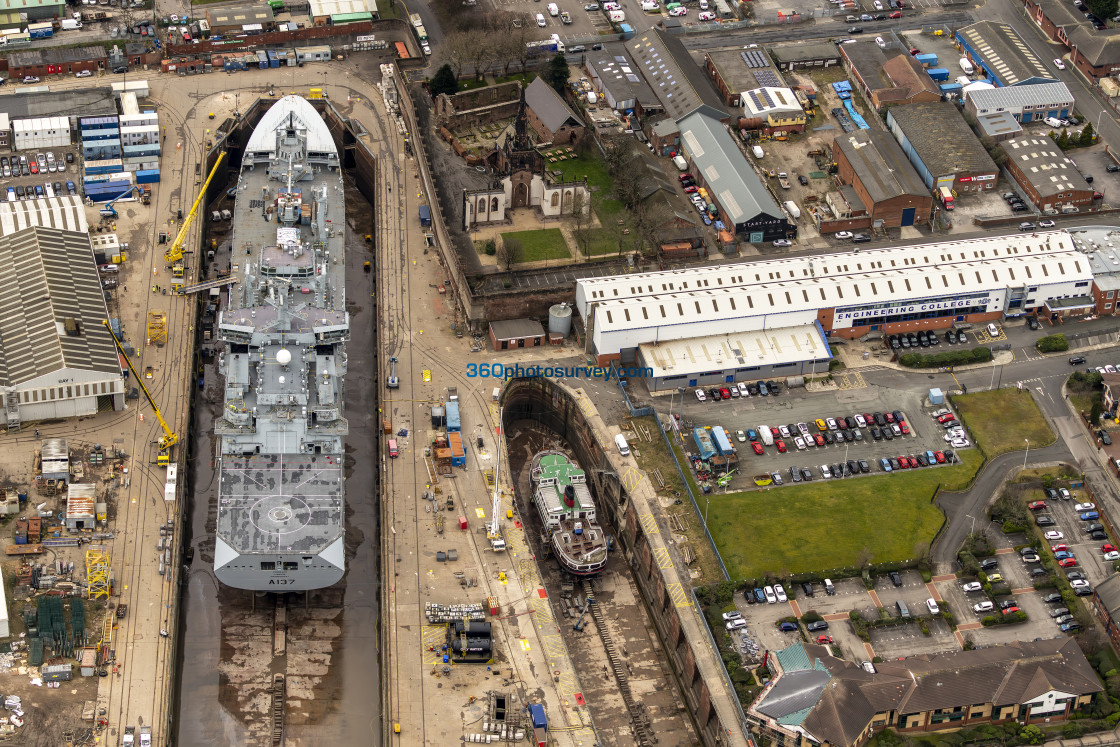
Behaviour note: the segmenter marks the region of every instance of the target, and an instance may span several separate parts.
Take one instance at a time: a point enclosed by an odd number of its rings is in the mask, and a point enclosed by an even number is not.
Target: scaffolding
[[[108,554],[105,545],[90,545],[86,552],[86,571],[88,587],[87,594],[88,599],[108,598],[110,594],[110,579]]]
[[[162,345],[167,343],[167,316],[165,312],[161,310],[149,310],[147,318],[147,338],[148,344],[153,344]]]

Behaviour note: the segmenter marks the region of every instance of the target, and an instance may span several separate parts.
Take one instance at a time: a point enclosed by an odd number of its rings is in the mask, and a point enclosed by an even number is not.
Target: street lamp
[[[1029,439],[1025,439],[1026,447],[1024,453],[1024,458],[1023,469],[1026,470],[1027,457],[1029,453]]]
[[[975,521],[976,521],[975,517],[974,517],[970,515],[965,515],[965,518],[970,518],[972,521],[972,527],[970,531],[970,536],[975,534]]]

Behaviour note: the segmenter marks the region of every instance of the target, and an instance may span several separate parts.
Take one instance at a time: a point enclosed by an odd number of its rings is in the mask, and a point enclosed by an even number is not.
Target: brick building
[[[540,78],[535,78],[526,90],[525,95],[529,125],[536,132],[538,144],[571,144],[577,142],[587,131],[583,123],[558,93]]]
[[[1038,134],[1009,139],[1001,145],[1007,156],[1006,168],[1012,177],[1039,210],[1060,210],[1064,212],[1075,212],[1089,209],[1094,206],[1094,197],[1098,195],[1073,163],[1048,135]]]
[[[1084,74],[1094,80],[1120,73],[1120,29],[1114,28],[1096,30],[1071,3],[1058,0],[1023,0],[1028,15],[1051,40],[1063,44],[1070,52],[1070,62]]]
[[[908,53],[882,49],[874,40],[861,40],[840,45],[841,55],[856,85],[876,112],[885,106],[941,101],[941,93],[938,86],[915,59]]]
[[[8,64],[9,78],[14,80],[27,76],[42,76],[60,74],[71,74],[87,70],[93,72],[107,67],[108,58],[104,48],[96,46],[86,46],[71,48],[53,48],[29,50],[14,52],[8,55]]]
[[[837,174],[844,183],[853,187],[873,220],[873,225],[884,227],[908,226],[928,222],[933,202],[930,190],[926,188],[899,145],[888,133],[875,130],[859,130],[853,133],[841,135],[833,142],[833,159],[837,166]]]

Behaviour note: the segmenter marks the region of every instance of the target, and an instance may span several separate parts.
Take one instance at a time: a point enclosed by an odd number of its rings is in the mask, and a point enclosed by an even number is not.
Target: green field
[[[560,229],[556,228],[503,233],[501,236],[503,240],[511,238],[521,240],[523,247],[523,252],[517,261],[524,262],[558,259],[567,259],[571,256]]]
[[[1055,438],[1029,391],[1016,388],[1007,388],[953,397],[953,404],[959,416],[972,435],[977,445],[989,459],[1007,452],[1025,449],[1025,439],[1029,439],[1031,449],[1038,448],[1051,444]]]
[[[563,175],[563,180],[568,181],[586,178],[590,187],[599,189],[600,194],[607,194],[611,191],[612,180],[602,159],[595,156],[579,156],[573,159],[546,164],[549,170],[559,172]]]
[[[824,572],[865,562],[877,563],[915,559],[927,549],[945,518],[931,500],[939,482],[944,490],[962,489],[969,483],[983,461],[976,449],[962,452],[962,465],[845,480],[841,482],[823,481],[710,497],[708,527],[732,579],[759,578],[769,574],[785,576],[805,572]],[[705,497],[697,491],[701,513],[705,508]]]

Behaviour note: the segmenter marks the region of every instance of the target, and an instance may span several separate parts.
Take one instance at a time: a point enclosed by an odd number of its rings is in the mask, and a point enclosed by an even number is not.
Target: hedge
[[[1027,614],[1021,610],[1012,613],[995,616],[986,616],[981,620],[981,624],[986,627],[998,625],[1019,623],[1027,621]]]
[[[1061,333],[1050,335],[1037,339],[1036,348],[1042,353],[1063,352],[1069,350],[1069,344],[1065,335]]]
[[[992,359],[991,350],[985,347],[978,347],[971,350],[958,350],[928,355],[917,353],[907,353],[900,356],[899,361],[900,365],[910,368],[936,368],[988,362]]]

